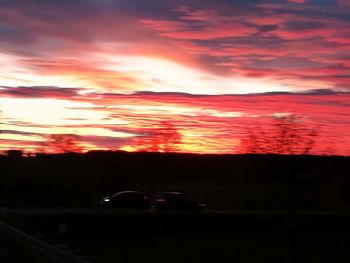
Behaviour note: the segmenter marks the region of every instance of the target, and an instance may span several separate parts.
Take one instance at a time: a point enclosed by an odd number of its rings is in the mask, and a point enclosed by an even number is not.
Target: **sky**
[[[73,0],[0,0],[0,150],[19,149],[29,152],[59,152],[71,147],[78,151],[109,150],[209,153],[243,153],[250,152],[305,153],[327,155],[350,155],[350,0],[344,0],[161,0]]]

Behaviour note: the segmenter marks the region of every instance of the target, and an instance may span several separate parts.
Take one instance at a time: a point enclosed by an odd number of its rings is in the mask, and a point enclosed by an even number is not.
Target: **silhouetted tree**
[[[80,136],[75,134],[52,134],[48,136],[46,143],[46,145],[51,151],[60,153],[69,152],[80,152],[82,151],[82,147],[80,144]]]
[[[263,128],[256,125],[247,129],[247,134],[241,141],[241,145],[242,151],[249,153],[264,153],[287,154],[307,154],[312,150],[315,145],[317,134],[315,128],[309,126],[302,122],[301,118],[298,116],[293,114],[281,117],[275,117],[272,122],[273,123],[267,125]]]
[[[181,142],[181,134],[177,130],[172,123],[168,122],[161,122],[156,127],[151,130],[144,131],[146,136],[139,137],[134,147],[139,151],[156,152],[174,152],[178,151],[178,146]]]

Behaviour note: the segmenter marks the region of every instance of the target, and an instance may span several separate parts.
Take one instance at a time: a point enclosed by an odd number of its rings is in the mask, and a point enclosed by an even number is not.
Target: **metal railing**
[[[0,221],[0,262],[5,263],[25,263],[91,263],[91,261],[68,252],[56,246],[49,244],[30,235],[5,223]]]

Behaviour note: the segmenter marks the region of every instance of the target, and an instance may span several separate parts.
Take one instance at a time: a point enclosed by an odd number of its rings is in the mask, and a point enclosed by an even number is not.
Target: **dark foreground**
[[[2,215],[2,219],[23,230],[44,239],[52,239],[53,243],[80,255],[89,256],[89,261],[102,263],[119,262],[259,262],[350,262],[350,236],[349,215],[333,213],[304,213],[292,214],[288,212],[239,212],[209,211],[200,213],[182,212],[173,212],[161,213],[126,211],[86,210],[76,211],[72,210],[59,212],[39,210],[33,212],[20,210]]]
[[[350,262],[350,184],[349,169],[350,157],[322,156],[236,155],[201,155],[111,152],[94,152],[85,154],[40,155],[33,157],[0,156],[0,219],[43,240],[51,239],[54,245],[81,256],[88,256],[90,261],[103,263],[118,262],[273,262],[299,263],[308,262]],[[183,212],[161,213],[101,210],[97,208],[101,198],[126,190],[138,190],[148,194],[165,191],[180,191],[188,194],[189,198],[205,202],[212,211],[200,213]],[[64,263],[60,261],[31,260],[27,257],[3,263],[21,262],[32,263],[51,262]],[[14,244],[10,248],[6,247],[8,254],[20,256],[20,247]],[[7,240],[0,236],[1,245],[7,245]],[[31,209],[39,206],[51,209]],[[82,207],[77,211],[74,207]]]
[[[333,211],[350,210],[350,178],[348,174],[350,157],[322,156],[252,155],[210,155],[147,153],[103,152],[94,152],[85,154],[40,155],[35,157],[22,157],[0,156],[0,207],[34,207],[38,206],[53,207],[96,207],[103,197],[112,195],[117,192],[128,190],[137,190],[151,195],[157,192],[172,191],[184,192],[189,198],[206,202],[211,209],[248,210],[283,210],[293,206],[299,209],[325,211]]]

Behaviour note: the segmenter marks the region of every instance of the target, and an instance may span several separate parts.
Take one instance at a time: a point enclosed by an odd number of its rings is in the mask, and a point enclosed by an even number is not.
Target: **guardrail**
[[[92,262],[76,255],[74,255],[56,246],[49,244],[30,235],[5,223],[0,221],[0,263],[23,263],[21,262],[29,263],[90,263]]]

